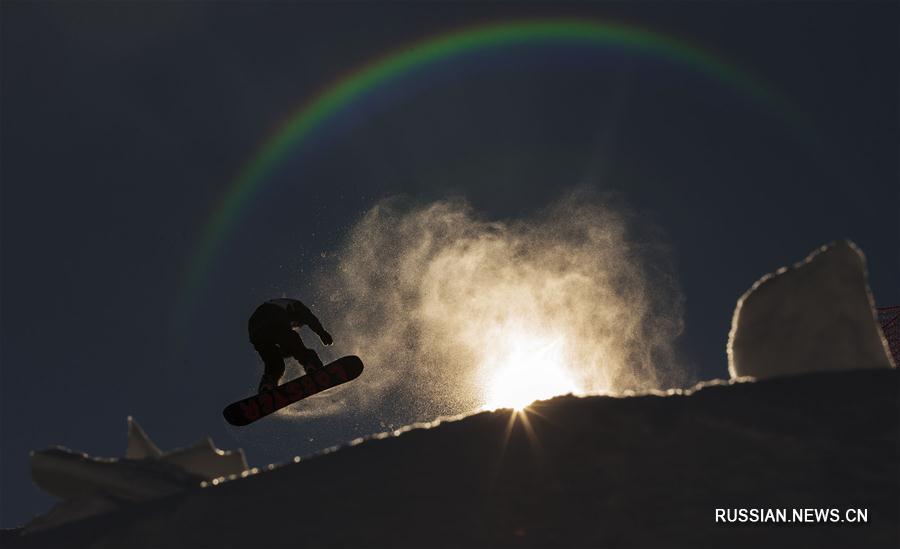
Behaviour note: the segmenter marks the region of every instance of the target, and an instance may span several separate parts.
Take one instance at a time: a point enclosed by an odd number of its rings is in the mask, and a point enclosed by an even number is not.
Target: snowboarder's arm
[[[331,335],[327,332],[316,317],[310,313],[311,318],[308,324],[312,331],[314,331],[319,337],[323,344],[327,346],[333,344],[333,339]]]
[[[306,307],[302,306],[300,310],[302,316],[301,321],[305,324],[309,326],[312,331],[318,335],[322,342],[327,346],[332,344],[333,340],[331,335],[326,331],[317,317]]]

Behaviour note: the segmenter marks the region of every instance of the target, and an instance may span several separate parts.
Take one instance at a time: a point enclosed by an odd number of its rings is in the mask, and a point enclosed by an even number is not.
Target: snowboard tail
[[[223,411],[223,415],[228,423],[237,426],[244,426],[298,401],[325,390],[358,378],[364,367],[359,357],[350,354],[326,365],[323,369],[313,374],[308,374],[284,383],[269,391],[264,391],[228,405]]]

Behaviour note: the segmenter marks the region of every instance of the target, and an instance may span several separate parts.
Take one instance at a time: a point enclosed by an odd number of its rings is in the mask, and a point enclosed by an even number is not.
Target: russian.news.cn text
[[[837,508],[715,508],[714,519],[716,523],[733,524],[773,523],[801,524],[842,523],[856,524],[868,522],[868,509],[852,508],[841,509]]]

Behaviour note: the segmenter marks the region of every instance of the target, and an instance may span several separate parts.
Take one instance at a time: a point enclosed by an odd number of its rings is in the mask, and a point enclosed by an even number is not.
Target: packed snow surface
[[[898,547],[900,433],[898,405],[900,382],[896,368],[816,373],[751,382],[713,382],[691,392],[614,397],[560,397],[534,404],[522,414],[498,410],[380,435],[323,454],[229,480],[218,480],[156,500],[130,504],[108,513],[28,535],[5,532],[3,547],[236,547],[690,547]],[[860,524],[715,523],[716,509],[867,509],[867,522]]]

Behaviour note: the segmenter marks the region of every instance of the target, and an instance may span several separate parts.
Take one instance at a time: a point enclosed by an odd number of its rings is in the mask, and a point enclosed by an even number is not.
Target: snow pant
[[[294,357],[307,371],[311,368],[322,368],[322,362],[315,351],[307,348],[304,344],[298,333],[291,328],[290,323],[281,318],[281,309],[274,305],[264,304],[257,309],[248,322],[248,329],[251,342],[265,364],[265,375],[277,383],[283,375],[285,370],[284,357]]]

